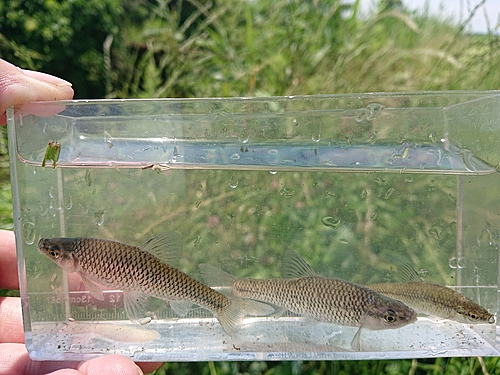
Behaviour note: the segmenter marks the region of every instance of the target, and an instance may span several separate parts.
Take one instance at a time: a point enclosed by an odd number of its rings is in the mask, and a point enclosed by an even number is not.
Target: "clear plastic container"
[[[447,356],[500,356],[499,324],[467,324],[420,315],[417,322],[395,330],[362,331],[359,351],[349,345],[358,328],[319,322],[287,312],[280,315],[247,317],[236,335],[228,336],[209,311],[195,306],[181,318],[164,301],[154,299],[148,307],[153,320],[134,324],[125,315],[121,290],[105,290],[105,301],[97,301],[81,284],[79,276],[67,273],[36,249],[39,238],[64,237],[89,237],[113,240],[137,246],[161,232],[177,232],[182,237],[182,251],[176,266],[188,275],[203,281],[198,265],[206,262],[240,278],[280,278],[283,255],[289,248],[300,254],[319,275],[362,284],[401,281],[396,265],[407,262],[428,282],[449,286],[477,302],[496,315],[499,307],[500,181],[500,92],[425,92],[417,93],[255,98],[73,101],[31,104],[30,112],[44,114],[60,111],[57,115],[16,117],[8,110],[9,141],[15,222],[26,343],[31,357],[38,360],[81,360],[103,354],[119,353],[138,361],[173,361],[400,358]],[[59,155],[46,156],[49,143],[61,145]]]

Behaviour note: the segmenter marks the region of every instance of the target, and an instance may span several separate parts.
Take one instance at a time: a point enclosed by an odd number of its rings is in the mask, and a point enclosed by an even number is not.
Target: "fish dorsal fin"
[[[182,248],[182,243],[180,234],[173,232],[164,232],[150,239],[140,246],[141,250],[149,253],[157,258],[164,263],[174,266],[176,265]]]
[[[401,275],[402,279],[407,282],[423,282],[423,280],[421,279],[416,271],[410,264],[406,263],[400,263],[402,264],[398,264],[398,271]]]
[[[304,277],[317,276],[317,275],[312,268],[299,254],[292,250],[287,250],[284,254],[283,260],[282,275],[285,278],[299,278]]]

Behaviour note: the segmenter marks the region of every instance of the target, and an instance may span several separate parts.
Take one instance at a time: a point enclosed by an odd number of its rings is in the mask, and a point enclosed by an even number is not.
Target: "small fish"
[[[292,251],[288,251],[284,253],[283,272],[284,279],[239,279],[209,264],[203,264],[199,266],[205,280],[211,286],[229,287],[235,297],[253,299],[269,303],[298,314],[312,317],[318,321],[332,323],[347,326],[355,326],[360,327],[350,345],[355,349],[360,351],[360,333],[363,328],[377,330],[398,328],[416,321],[416,313],[401,302],[382,295],[366,287],[337,279],[318,276],[304,259],[298,254]]]
[[[491,324],[495,323],[495,317],[491,314],[483,307],[461,294],[447,287],[422,281],[415,270],[408,264],[399,265],[399,269],[407,282],[395,283],[387,283],[369,284],[368,287],[377,291],[380,293],[403,302],[414,309],[418,312],[446,319],[451,319],[463,323],[487,323]]]
[[[39,250],[66,271],[78,273],[92,296],[100,301],[104,299],[102,291],[98,284],[111,288],[124,290],[124,305],[128,318],[135,322],[142,322],[145,317],[145,303],[150,296],[169,301],[172,308],[180,317],[186,314],[194,303],[209,310],[215,315],[226,332],[231,335],[237,331],[245,315],[267,315],[274,312],[274,307],[254,301],[232,299],[212,289],[170,265],[175,261],[176,255],[181,246],[180,236],[176,233],[162,233],[146,242],[140,248],[113,241],[93,238],[41,238],[38,243]]]

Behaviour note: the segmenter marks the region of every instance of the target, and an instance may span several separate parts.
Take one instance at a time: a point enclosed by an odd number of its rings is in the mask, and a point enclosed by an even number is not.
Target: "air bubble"
[[[341,220],[337,218],[334,218],[330,216],[328,216],[321,219],[322,223],[326,226],[334,229],[338,228],[341,224]]]
[[[229,186],[234,189],[235,188],[238,186],[238,179],[236,174],[234,172],[231,176],[229,183]]]
[[[22,231],[24,240],[27,245],[32,245],[35,241],[35,224],[31,222],[25,222],[22,227]]]
[[[276,155],[278,154],[278,150],[274,149],[271,149],[267,152],[271,155]]]
[[[240,155],[237,153],[233,153],[235,154],[231,155],[230,159],[234,160],[238,160],[240,159]]]

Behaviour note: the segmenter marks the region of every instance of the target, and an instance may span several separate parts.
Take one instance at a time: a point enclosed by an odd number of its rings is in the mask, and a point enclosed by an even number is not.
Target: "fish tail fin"
[[[224,330],[230,335],[233,335],[239,329],[243,322],[244,317],[248,315],[253,316],[260,316],[272,314],[275,310],[272,306],[257,301],[241,299],[233,299],[230,303],[217,317]]]
[[[201,263],[199,267],[203,279],[206,284],[211,287],[220,287],[222,293],[232,296],[233,285],[236,279],[236,277],[216,267],[205,263]]]

